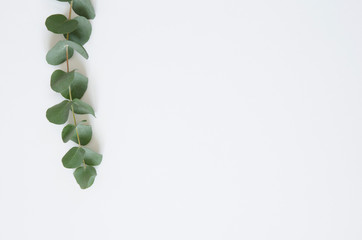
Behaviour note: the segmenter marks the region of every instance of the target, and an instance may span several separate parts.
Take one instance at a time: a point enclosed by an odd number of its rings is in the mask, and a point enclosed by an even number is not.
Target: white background
[[[172,1],[167,0],[93,1],[97,13],[90,42],[85,45],[91,58],[86,62],[77,54],[70,63],[72,67],[89,76],[89,89],[84,99],[95,108],[97,118],[90,118],[95,135],[90,147],[104,154],[94,186],[87,190],[80,190],[69,169],[62,168],[61,158],[73,144],[63,144],[60,135],[63,126],[51,125],[45,118],[45,110],[63,99],[49,88],[50,75],[56,68],[46,64],[45,54],[59,38],[46,31],[44,23],[48,15],[67,12],[68,5],[54,0],[34,0],[30,1],[2,1],[0,14],[1,36],[0,138],[1,160],[0,187],[0,239],[61,240],[119,240],[300,240],[362,240],[362,27],[362,2],[355,0],[194,0]]]

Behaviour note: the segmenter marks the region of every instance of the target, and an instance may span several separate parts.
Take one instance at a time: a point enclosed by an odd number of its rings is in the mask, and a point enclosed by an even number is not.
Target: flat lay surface
[[[0,67],[1,71],[0,106],[2,111],[0,129],[1,168],[0,181],[0,240],[55,240],[119,240],[241,240],[358,240],[362,239],[362,29],[362,2],[350,0],[306,0],[247,1],[241,0],[128,1],[92,0],[97,16],[92,22],[93,31],[89,42],[85,44],[90,58],[85,61],[78,53],[71,59],[70,66],[89,77],[88,89],[83,100],[93,106],[96,117],[87,117],[93,128],[93,140],[88,146],[103,154],[103,162],[97,169],[98,175],[92,187],[81,191],[72,174],[72,170],[63,168],[61,158],[74,144],[61,142],[61,127],[49,123],[45,116],[46,109],[62,101],[61,96],[50,89],[50,75],[57,68],[47,64],[45,57],[47,52],[61,37],[48,32],[44,20],[51,14],[67,14],[70,5],[55,0],[3,1],[0,22],[2,29]]]

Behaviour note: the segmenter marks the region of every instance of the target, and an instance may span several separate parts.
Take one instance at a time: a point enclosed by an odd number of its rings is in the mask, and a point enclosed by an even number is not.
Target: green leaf
[[[75,113],[80,114],[92,114],[94,117],[95,115],[93,108],[88,104],[78,99],[74,99],[72,102],[74,110]]]
[[[69,124],[65,126],[62,131],[62,139],[64,143],[68,142],[73,136],[75,133],[76,135],[76,130],[75,132],[76,126],[72,124]]]
[[[55,71],[54,71],[51,77],[51,87],[55,92],[59,92],[59,93],[69,89],[69,87],[74,79],[75,77],[75,71],[69,72],[65,72],[61,70],[57,70]]]
[[[92,127],[88,125],[78,124],[76,127],[76,129],[78,132],[80,143],[82,146],[86,145],[91,141],[92,135]],[[76,133],[75,131],[73,135],[71,138],[72,141],[78,144],[78,138]]]
[[[76,21],[77,21],[78,25],[77,29],[69,34],[69,40],[70,40],[77,43],[81,45],[84,45],[89,39],[91,35],[92,31],[92,26],[88,19],[82,16],[78,16],[73,19]]]
[[[73,0],[73,5],[73,9],[78,15],[83,16],[89,19],[94,19],[95,17],[95,12],[90,0]],[[72,0],[59,0],[57,1],[64,2],[71,2]]]
[[[88,19],[94,19],[95,17],[95,11],[93,6],[90,0],[73,0],[73,8],[74,12],[81,16],[83,16],[87,18]]]
[[[57,124],[64,124],[68,119],[69,113],[71,106],[71,102],[67,100],[64,100],[64,101],[56,105],[55,105],[47,110],[46,115],[47,119],[52,123]]]
[[[72,124],[67,124],[69,125],[65,126],[62,132],[62,138],[63,142],[67,142],[70,140],[78,144],[78,143],[77,130],[78,132],[79,138],[81,146],[82,145],[87,145],[90,141],[92,137],[92,130],[91,126],[81,124],[84,122],[81,122],[76,126]]]
[[[102,155],[88,148],[84,148],[85,152],[85,155],[84,160],[86,164],[91,166],[95,166],[99,165],[102,161]]]
[[[73,56],[73,49],[75,50],[85,58],[88,59],[88,54],[84,48],[80,45],[77,43],[67,40],[61,40],[63,41],[58,41],[55,46],[51,49],[49,51],[47,54],[46,59],[49,64],[54,65],[58,65],[66,61],[66,49],[68,46],[68,58],[72,57],[71,56],[70,54],[71,52]]]
[[[46,56],[46,61],[51,65],[58,65],[66,61],[66,48],[64,47],[60,44],[59,43],[58,45],[59,41],[53,48],[49,50]],[[68,59],[69,59],[73,56],[74,52],[75,51],[71,48],[69,48],[68,51]]]
[[[79,44],[68,40],[63,40],[65,45],[67,46],[67,45],[71,48],[75,50],[86,59],[88,59],[88,54],[82,45]]]
[[[66,153],[62,159],[63,166],[66,168],[75,168],[79,167],[82,163],[84,159],[85,154],[85,150],[83,148],[77,147],[73,147]]]
[[[85,92],[87,88],[88,84],[88,78],[81,74],[77,72],[75,72],[75,76],[70,86],[71,88],[71,94],[73,99],[78,98],[76,99],[81,99]],[[69,94],[69,89],[68,89],[66,90],[65,90],[61,93],[64,98],[70,99]]]
[[[89,188],[94,182],[95,178],[97,175],[97,173],[94,167],[90,166],[84,166],[86,167],[81,166],[83,167],[78,167],[73,174],[77,182],[83,190],[84,189]]]
[[[54,33],[59,34],[63,34],[72,32],[77,29],[78,23],[78,21],[74,20],[68,20],[64,15],[60,14],[56,14],[48,17],[45,24],[48,30]]]

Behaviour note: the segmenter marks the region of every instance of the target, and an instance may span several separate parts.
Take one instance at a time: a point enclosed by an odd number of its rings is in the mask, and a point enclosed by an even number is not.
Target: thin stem
[[[73,117],[74,124],[76,127],[75,129],[76,131],[77,138],[78,142],[80,148],[81,146],[79,134],[77,127],[77,122],[75,116],[74,108],[72,104],[71,106],[71,109]],[[67,72],[69,72],[69,53],[68,46],[66,46],[66,56]],[[69,85],[69,97],[70,101],[74,101],[73,100],[71,92],[71,88]],[[70,4],[69,15],[68,19],[70,20],[71,18],[71,12],[73,1]],[[66,39],[69,40],[69,33],[67,33],[67,35]],[[84,159],[83,161],[84,167],[86,166],[85,163]]]
[[[70,6],[68,18],[70,21],[71,17],[71,11],[72,13],[71,9],[72,10],[73,1],[71,1]],[[69,40],[69,33],[67,33],[67,35],[66,39]]]
[[[72,115],[73,115],[74,125],[77,126],[77,124],[75,116],[74,109],[73,105],[71,105]],[[80,139],[79,135],[78,130],[79,129],[75,128],[78,142],[79,146],[80,148],[81,146]],[[71,88],[70,86],[69,88],[69,93],[70,101],[72,101]]]
[[[68,46],[66,46],[66,59],[67,71],[69,74],[69,59]]]
[[[69,15],[69,19],[71,19],[71,13],[73,2],[72,0],[70,4]]]

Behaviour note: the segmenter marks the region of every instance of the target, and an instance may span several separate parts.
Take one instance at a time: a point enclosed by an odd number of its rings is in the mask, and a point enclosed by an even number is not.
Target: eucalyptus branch
[[[65,124],[68,120],[70,111],[72,113],[73,123],[67,124],[62,131],[62,138],[63,142],[72,141],[79,145],[70,149],[62,158],[62,163],[65,168],[75,169],[73,174],[76,180],[82,189],[90,187],[93,183],[97,174],[95,167],[100,164],[102,160],[102,155],[86,147],[85,146],[91,141],[92,135],[92,128],[85,119],[77,123],[76,114],[90,114],[95,116],[93,108],[88,104],[81,100],[88,86],[88,78],[74,70],[70,72],[69,60],[73,55],[75,51],[88,60],[88,54],[83,46],[89,39],[92,31],[92,27],[89,19],[95,19],[95,12],[90,0],[57,0],[61,2],[68,2],[70,6],[68,18],[66,16],[59,14],[52,15],[47,18],[45,23],[48,30],[54,33],[63,35],[65,39],[57,42],[48,52],[46,58],[47,62],[51,65],[59,65],[66,62],[66,71],[58,70],[54,71],[51,77],[50,87],[56,92],[61,94],[66,100],[48,109],[46,113],[46,117],[51,123],[58,124]],[[73,19],[71,18],[72,10],[79,15]]]
[[[66,50],[66,57],[67,71],[69,74],[69,48],[67,45]],[[74,125],[77,126],[76,117],[75,118],[74,108],[75,107],[71,106],[72,115],[73,117]],[[72,0],[70,4],[68,20],[71,20],[71,16],[72,10],[73,2]],[[76,133],[79,146],[81,147],[81,145],[78,130],[76,127]],[[72,100],[71,89],[71,85],[69,85],[69,98],[71,102]],[[69,39],[69,33],[67,33],[66,38],[68,41]],[[85,166],[84,159],[83,161],[83,162]]]

